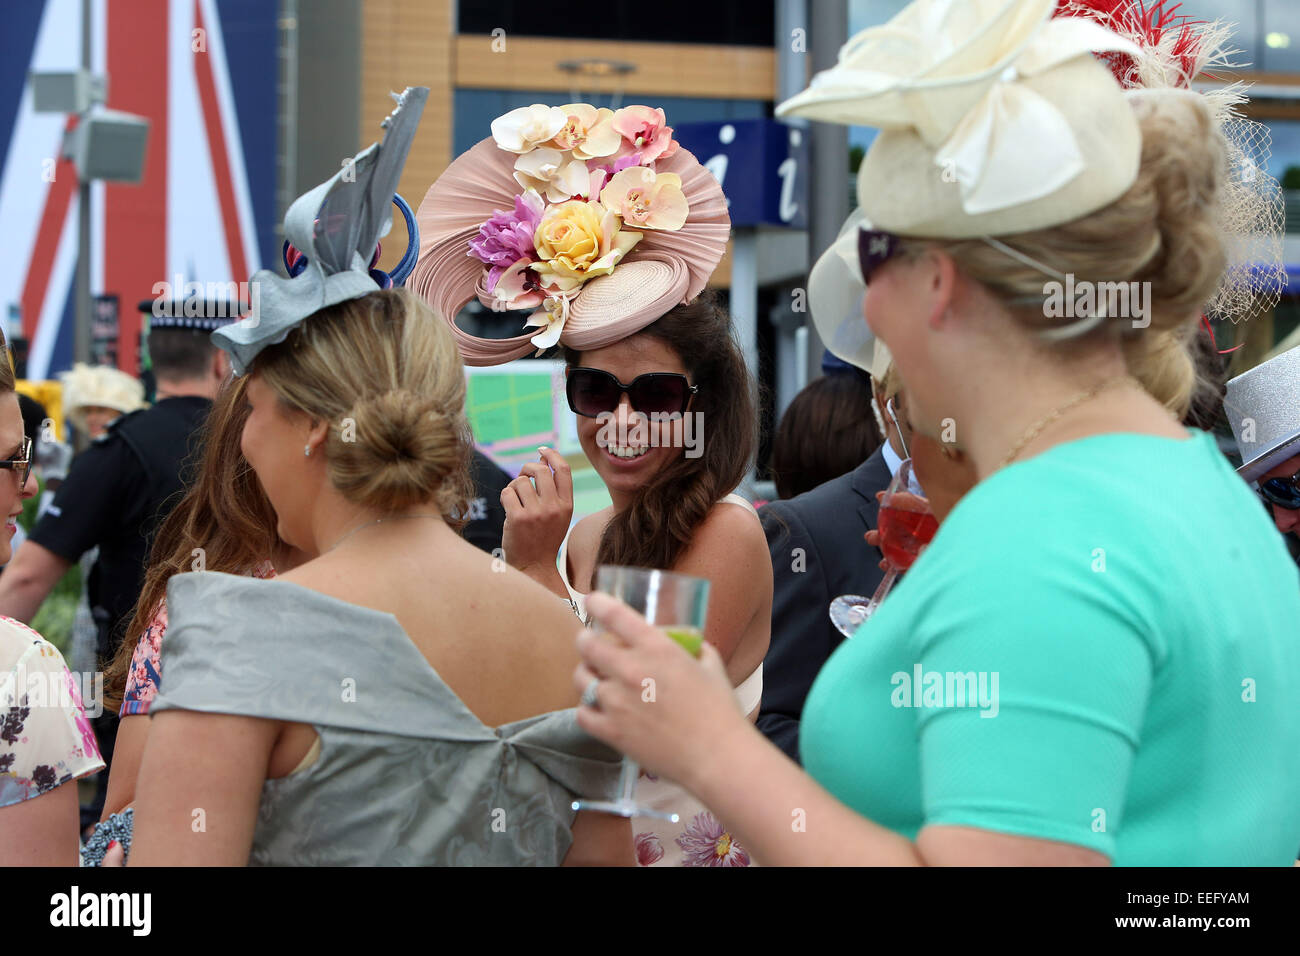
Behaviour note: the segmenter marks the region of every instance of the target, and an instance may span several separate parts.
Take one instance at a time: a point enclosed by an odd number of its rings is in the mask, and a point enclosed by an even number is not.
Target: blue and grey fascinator
[[[212,332],[212,342],[229,353],[236,374],[243,375],[263,348],[283,341],[292,330],[320,309],[403,283],[416,262],[419,246],[417,226],[409,205],[394,194],[429,92],[428,87],[408,87],[400,96],[394,94],[398,106],[380,125],[386,130],[383,140],[360,152],[333,177],[296,199],[284,218],[286,278],[268,269],[255,273],[250,282],[251,313],[247,318]],[[390,275],[374,268],[379,256],[379,240],[391,224],[390,203],[395,203],[404,215],[410,237],[406,254]]]

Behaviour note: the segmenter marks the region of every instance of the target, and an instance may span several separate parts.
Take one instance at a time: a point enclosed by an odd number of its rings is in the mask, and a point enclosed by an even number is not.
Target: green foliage
[[[859,145],[852,145],[849,151],[849,162],[850,172],[855,175],[857,174],[865,155],[865,151],[863,147]]]
[[[38,610],[31,623],[32,628],[57,647],[66,657],[70,651],[71,633],[77,605],[82,594],[82,577],[80,564],[73,564],[56,584]]]
[[[70,650],[71,633],[77,605],[81,596],[83,585],[80,564],[73,564],[56,584],[31,621],[31,627],[52,643],[66,656]],[[30,533],[36,522],[36,514],[41,495],[40,489],[36,495],[24,501],[24,508],[18,522],[26,533]]]
[[[39,476],[37,480],[38,488],[37,494],[23,502],[23,510],[19,518],[19,523],[25,533],[30,533],[35,525],[37,511],[43,489],[43,485]]]
[[[1290,190],[1300,190],[1300,166],[1293,165],[1286,168],[1281,179],[1281,185],[1283,189]]]

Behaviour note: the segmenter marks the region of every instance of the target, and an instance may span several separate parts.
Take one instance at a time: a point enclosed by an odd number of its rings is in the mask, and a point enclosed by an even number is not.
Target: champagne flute
[[[657,570],[601,565],[597,570],[596,590],[612,595],[642,614],[648,622],[663,629],[689,652],[697,654],[702,643],[707,611],[709,582],[704,579]],[[625,817],[650,817],[676,823],[679,815],[636,804],[634,795],[640,772],[639,764],[624,757],[619,785],[620,795],[616,801],[576,800],[570,805],[575,811],[593,810]]]
[[[841,595],[831,602],[829,612],[832,623],[844,635],[851,638],[862,624],[872,615],[892,588],[899,574],[911,567],[923,547],[931,541],[938,528],[938,521],[931,511],[927,499],[916,493],[911,458],[903,461],[892,479],[880,506],[878,520],[881,548],[889,568],[873,596],[869,599],[858,595]]]

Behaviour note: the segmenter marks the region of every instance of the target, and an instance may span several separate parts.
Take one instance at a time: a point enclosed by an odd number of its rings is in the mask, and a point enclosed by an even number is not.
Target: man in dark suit
[[[760,512],[773,563],[774,581],[771,642],[764,664],[764,690],[757,726],[764,735],[798,763],[798,731],[804,701],[819,670],[844,638],[831,622],[827,611],[832,600],[842,594],[872,595],[884,574],[878,566],[882,554],[864,542],[864,533],[876,528],[878,509],[876,492],[886,490],[892,477],[883,446],[856,469],[789,500],[770,502]]]
[[[877,423],[887,440],[856,469],[788,500],[770,502],[760,512],[773,563],[774,583],[771,641],[764,663],[764,690],[757,726],[764,735],[798,763],[798,732],[804,701],[819,670],[844,637],[829,620],[829,604],[843,594],[873,595],[883,575],[879,565],[884,555],[863,540],[866,532],[877,528],[878,493],[886,490],[912,439],[903,409],[900,383],[884,344],[877,342],[870,369]]]

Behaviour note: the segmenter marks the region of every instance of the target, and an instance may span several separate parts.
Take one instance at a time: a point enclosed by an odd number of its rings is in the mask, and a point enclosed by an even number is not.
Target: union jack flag
[[[278,4],[259,0],[91,0],[91,71],[109,76],[106,107],[147,117],[150,124],[142,178],[138,184],[93,182],[90,191],[90,269],[92,293],[119,296],[119,363],[127,372],[137,372],[140,319],[134,304],[155,295],[154,286],[182,274],[188,282],[242,282],[276,254],[275,210]],[[81,0],[21,0],[0,8],[0,291],[0,314],[29,341],[27,378],[49,378],[72,365],[77,255],[78,185],[74,162],[60,158],[62,138],[76,118],[34,112],[29,73],[77,70],[81,63]]]

